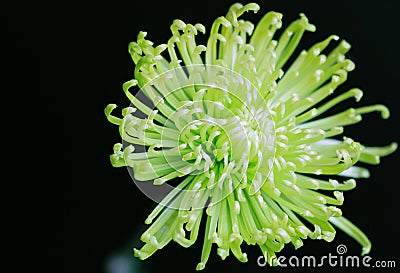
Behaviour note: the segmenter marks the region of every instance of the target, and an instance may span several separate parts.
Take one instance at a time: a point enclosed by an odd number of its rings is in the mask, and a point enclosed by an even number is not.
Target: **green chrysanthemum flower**
[[[116,105],[110,104],[105,110],[108,120],[119,126],[123,142],[115,145],[111,161],[113,166],[131,166],[135,181],[154,181],[155,188],[178,182],[165,196],[145,222],[152,225],[140,236],[145,245],[139,250],[135,249],[134,254],[141,259],[147,258],[173,240],[187,248],[196,241],[202,218],[205,218],[205,235],[201,259],[196,269],[203,269],[209,257],[213,242],[218,246],[217,253],[224,259],[231,252],[242,262],[247,261],[246,254],[241,251],[241,244],[258,245],[269,263],[273,263],[275,255],[289,242],[298,249],[306,238],[332,241],[335,234],[334,225],[362,244],[364,254],[369,252],[371,244],[365,235],[343,216],[338,206],[343,204],[343,191],[353,189],[356,185],[354,178],[368,178],[369,170],[354,165],[358,162],[378,164],[380,156],[391,154],[398,146],[394,143],[386,147],[367,147],[347,137],[339,138],[344,126],[360,122],[363,114],[375,111],[381,112],[383,118],[389,118],[389,110],[383,105],[353,108],[334,115],[321,117],[325,111],[348,98],[361,99],[362,93],[360,89],[352,89],[333,98],[327,99],[346,78],[348,72],[354,69],[354,63],[344,56],[351,46],[343,40],[327,55],[322,53],[332,40],[338,40],[338,36],[332,36],[302,52],[284,73],[282,69],[296,48],[304,32],[316,30],[303,14],[283,31],[279,39],[274,40],[274,34],[281,26],[282,15],[275,12],[268,12],[256,26],[238,18],[246,11],[258,11],[258,4],[233,4],[226,16],[217,18],[212,26],[206,46],[196,44],[195,38],[198,32],[205,32],[204,26],[187,24],[176,19],[171,26],[172,36],[168,43],[154,47],[152,42],[145,39],[146,33],[140,31],[137,41],[129,44],[129,51],[135,64],[135,79],[124,84],[123,88],[133,106],[123,109],[123,119],[110,115]],[[137,84],[141,90],[134,96],[129,92],[129,88]],[[333,191],[332,197],[318,190]],[[348,177],[345,181],[333,180],[341,177]]]

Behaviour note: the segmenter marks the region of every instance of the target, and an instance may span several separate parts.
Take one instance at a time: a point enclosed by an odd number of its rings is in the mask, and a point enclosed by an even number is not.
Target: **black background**
[[[123,93],[121,84],[132,78],[134,67],[127,50],[128,42],[135,40],[140,29],[148,32],[148,38],[157,44],[166,42],[170,35],[169,27],[173,19],[179,18],[188,23],[203,23],[209,32],[213,19],[226,13],[232,1],[214,1],[165,2],[145,1],[95,1],[40,3],[32,3],[19,15],[28,19],[24,24],[14,17],[9,18],[7,29],[14,39],[8,43],[21,53],[11,69],[17,69],[23,61],[25,52],[36,58],[34,66],[27,65],[34,81],[31,86],[39,87],[35,96],[41,99],[40,113],[47,120],[38,128],[49,129],[53,133],[39,138],[38,147],[47,143],[48,150],[56,151],[57,157],[48,155],[41,176],[51,183],[42,188],[47,201],[40,207],[47,215],[30,224],[40,228],[41,268],[50,268],[52,272],[81,273],[116,273],[107,270],[107,265],[119,255],[123,255],[135,272],[193,272],[200,259],[202,235],[193,247],[185,249],[172,242],[143,263],[133,257],[132,248],[142,245],[137,239],[145,228],[143,221],[155,205],[135,188],[125,168],[111,168],[108,157],[112,150],[113,144],[120,141],[117,128],[106,121],[103,110],[108,103],[116,103],[122,108],[129,104]],[[365,115],[362,123],[347,128],[345,134],[367,145],[386,145],[399,139],[398,66],[399,62],[397,37],[400,26],[394,1],[330,1],[328,5],[322,1],[276,1],[260,1],[261,10],[256,14],[246,14],[245,18],[255,23],[269,10],[283,12],[283,25],[288,26],[302,11],[317,28],[315,33],[306,33],[298,50],[304,49],[334,33],[350,42],[353,47],[348,55],[356,64],[356,70],[350,73],[348,81],[337,90],[343,91],[353,87],[364,89],[364,96],[359,105],[382,103],[388,106],[392,114],[390,120],[381,120],[378,113]],[[355,190],[345,193],[344,214],[362,228],[372,241],[373,247],[370,256],[377,260],[395,260],[400,267],[399,251],[395,248],[400,242],[397,222],[399,177],[397,171],[399,151],[389,157],[383,158],[380,166],[370,166],[371,178],[360,182]],[[255,260],[261,254],[256,246],[245,247],[250,262],[241,265],[232,255],[222,262],[214,249],[204,272],[215,272],[223,270],[229,272],[306,271],[302,269],[259,268]],[[280,255],[321,255],[335,254],[337,245],[341,243],[347,246],[349,254],[360,254],[360,247],[351,239],[339,231],[333,243],[306,240],[304,246],[296,252],[288,245]],[[350,269],[334,267],[330,270],[350,272]],[[341,107],[354,105],[353,101]]]

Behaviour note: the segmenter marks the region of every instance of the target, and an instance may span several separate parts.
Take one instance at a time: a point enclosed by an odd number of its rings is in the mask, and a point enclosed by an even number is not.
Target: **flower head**
[[[176,19],[171,26],[172,36],[167,43],[156,46],[146,38],[146,32],[140,32],[136,41],[129,44],[129,51],[135,64],[135,79],[124,84],[123,88],[132,105],[122,111],[123,119],[110,114],[116,105],[110,103],[105,110],[108,120],[119,126],[123,142],[115,145],[111,161],[114,166],[127,166],[132,168],[135,181],[153,181],[155,188],[169,185],[169,190],[146,220],[150,227],[140,236],[145,245],[139,250],[135,249],[134,255],[144,260],[173,240],[187,248],[197,240],[201,220],[205,218],[205,234],[201,259],[196,269],[203,269],[209,257],[213,243],[217,245],[217,253],[223,259],[231,253],[242,262],[248,261],[241,249],[241,244],[258,245],[267,261],[273,265],[275,256],[288,242],[298,249],[306,238],[333,241],[337,227],[347,233],[362,245],[364,253],[368,253],[371,245],[367,237],[343,215],[339,207],[343,202],[343,191],[350,190],[356,186],[355,178],[367,178],[370,172],[365,168],[354,165],[358,162],[378,164],[380,157],[392,153],[398,145],[394,143],[386,147],[367,147],[348,137],[340,137],[345,126],[360,122],[364,114],[378,110],[384,119],[389,117],[389,110],[383,105],[354,108],[329,116],[323,114],[339,103],[350,98],[361,99],[362,91],[355,88],[336,96],[333,92],[346,80],[348,72],[354,69],[354,63],[345,56],[351,45],[341,40],[331,52],[325,52],[327,45],[340,39],[334,35],[301,52],[290,66],[287,62],[298,45],[305,31],[316,31],[303,13],[277,37],[275,33],[282,25],[282,15],[275,12],[268,12],[256,26],[239,18],[243,13],[249,11],[258,12],[258,4],[233,4],[225,17],[218,17],[212,25],[206,46],[196,44],[196,35],[206,32],[202,24],[188,24]],[[141,90],[134,96],[128,90],[137,84]]]

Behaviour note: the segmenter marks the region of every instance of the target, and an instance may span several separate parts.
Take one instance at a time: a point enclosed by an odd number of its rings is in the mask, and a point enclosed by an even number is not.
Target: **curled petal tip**
[[[199,270],[197,271],[202,270],[205,268],[205,263],[203,262],[202,262],[198,263],[198,265],[196,266],[196,270]]]
[[[176,19],[174,20],[172,25],[177,28],[179,29],[183,29],[186,28],[186,24],[181,20],[180,19]]]
[[[371,245],[367,245],[369,246],[362,247],[362,250],[361,255],[363,256],[369,254],[371,249]]]
[[[255,13],[256,13],[260,10],[260,6],[258,4],[254,3],[250,3],[246,5],[245,8],[246,10],[250,11],[250,10],[254,12]]]
[[[105,115],[108,117],[111,113],[117,106],[116,104],[108,104],[104,110]]]

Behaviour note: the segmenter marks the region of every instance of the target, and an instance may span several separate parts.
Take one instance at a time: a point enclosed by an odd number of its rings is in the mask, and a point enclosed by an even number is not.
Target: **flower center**
[[[195,167],[196,171],[192,172],[193,175],[208,171],[211,168],[215,167],[216,163],[221,161],[225,157],[227,161],[229,159],[230,151],[229,140],[225,130],[221,125],[221,121],[216,120],[214,121],[208,117],[207,119],[197,120],[193,120],[184,127],[182,129],[179,136],[180,150],[180,154],[182,159]]]
[[[238,185],[250,179],[254,179],[259,188],[266,180],[271,170],[275,151],[275,136],[274,123],[268,109],[247,109],[241,106],[241,110],[232,108],[224,110],[224,118],[214,118],[209,115],[205,109],[210,109],[212,107],[206,107],[200,111],[199,109],[196,117],[181,128],[179,138],[180,155],[183,160],[193,167],[193,171],[189,175],[198,175],[205,172],[207,176],[213,177],[215,175],[222,179],[220,183],[225,179],[232,180],[233,176]],[[180,109],[181,112],[190,112],[190,109]]]

